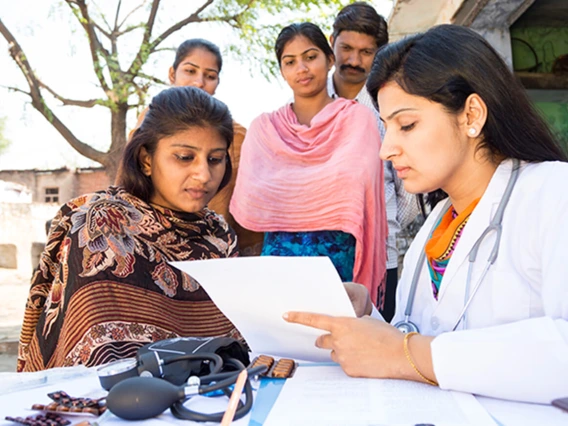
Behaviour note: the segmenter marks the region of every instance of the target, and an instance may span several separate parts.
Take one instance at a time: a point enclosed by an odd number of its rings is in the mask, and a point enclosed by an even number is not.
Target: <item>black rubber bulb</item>
[[[107,408],[114,414],[122,419],[131,420],[141,420],[154,417],[162,413],[178,401],[185,397],[183,386],[178,387],[162,379],[151,377],[132,377],[124,380],[113,386],[107,396],[106,400]]]

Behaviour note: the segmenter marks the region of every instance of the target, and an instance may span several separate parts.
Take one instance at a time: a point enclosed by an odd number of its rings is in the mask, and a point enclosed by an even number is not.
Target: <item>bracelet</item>
[[[410,332],[405,335],[403,342],[403,347],[405,355],[408,361],[414,370],[424,381],[433,386],[438,386],[438,383],[425,377],[418,369],[412,360],[409,350],[408,345],[408,341],[411,336],[414,335],[419,334],[416,332]]]

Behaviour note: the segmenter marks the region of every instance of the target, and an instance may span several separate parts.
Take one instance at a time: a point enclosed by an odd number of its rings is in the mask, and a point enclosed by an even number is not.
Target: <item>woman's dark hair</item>
[[[176,53],[175,59],[173,65],[174,72],[175,70],[176,72],[178,67],[185,57],[192,53],[196,49],[203,49],[208,51],[213,54],[216,58],[217,64],[220,72],[222,68],[222,58],[221,53],[218,46],[207,40],[199,38],[195,38],[193,39],[189,39],[185,41],[177,48]]]
[[[216,130],[226,142],[228,149],[234,137],[232,117],[226,105],[200,89],[193,87],[173,87],[163,91],[153,98],[142,124],[134,133],[131,139],[126,146],[122,158],[117,183],[130,193],[146,202],[150,201],[154,188],[151,178],[143,173],[139,158],[141,149],[145,148],[149,155],[154,156],[159,140],[185,130],[192,127],[210,127]],[[230,158],[227,152],[226,170],[220,185],[218,191],[227,185],[231,179],[232,167]]]
[[[479,147],[486,149],[491,159],[515,158],[529,162],[552,161],[567,161],[566,157],[546,123],[534,108],[524,89],[498,54],[483,37],[468,28],[452,25],[439,25],[425,32],[404,39],[384,47],[377,52],[366,86],[372,98],[376,104],[378,91],[388,82],[394,81],[406,92],[442,104],[448,112],[457,114],[462,110],[469,95],[477,93],[487,105],[487,120],[481,132],[481,143]],[[431,204],[444,195],[442,191],[437,191],[428,197]]]
[[[368,3],[364,2],[355,2],[344,7],[338,14],[333,25],[333,38],[336,39],[342,31],[352,31],[368,35],[374,38],[377,49],[388,43],[388,28],[387,23],[383,17],[377,13],[375,9]]]
[[[294,39],[299,36],[305,37],[315,44],[328,58],[334,58],[334,53],[327,39],[319,27],[312,23],[305,22],[301,23],[294,23],[283,28],[280,32],[275,43],[275,51],[279,66],[281,66],[281,60],[285,46]]]

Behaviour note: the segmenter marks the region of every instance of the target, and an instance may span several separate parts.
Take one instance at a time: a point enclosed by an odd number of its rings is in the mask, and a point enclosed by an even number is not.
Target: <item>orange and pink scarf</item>
[[[431,280],[433,294],[435,299],[438,300],[441,282],[450,260],[465,227],[473,211],[477,205],[480,199],[478,198],[473,201],[464,211],[458,214],[452,205],[439,221],[429,240],[427,242],[425,248]]]

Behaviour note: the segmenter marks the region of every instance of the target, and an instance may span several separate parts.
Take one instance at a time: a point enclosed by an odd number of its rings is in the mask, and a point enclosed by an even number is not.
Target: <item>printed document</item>
[[[405,426],[424,425],[447,426],[496,426],[495,422],[473,395],[469,394],[443,390],[429,385],[409,381],[350,378],[337,366],[301,366],[297,370],[293,378],[287,380],[266,421],[264,426],[328,426],[339,425],[362,426]]]
[[[325,332],[300,325],[287,323],[281,316],[287,311],[306,311],[338,316],[355,317],[354,310],[338,274],[329,258],[325,257],[264,257],[225,258],[170,263],[197,280],[214,302],[244,336],[253,353],[311,361],[330,361],[330,351],[315,347],[315,339]]]

